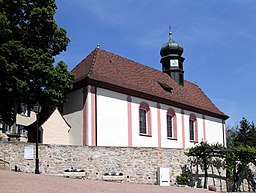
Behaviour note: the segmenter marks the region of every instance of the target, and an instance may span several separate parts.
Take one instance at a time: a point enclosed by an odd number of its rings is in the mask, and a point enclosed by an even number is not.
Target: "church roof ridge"
[[[218,109],[213,103],[197,85],[191,82],[184,80],[184,86],[179,85],[165,73],[154,68],[152,68],[134,61],[104,50],[96,48],[71,71],[75,74],[75,84],[85,79],[90,80],[93,82],[100,82],[102,87],[107,85],[110,88],[121,88],[123,92],[132,91],[135,97],[136,92],[138,97],[143,96],[150,96],[154,98],[154,100],[161,100],[161,102],[172,106],[176,106],[186,110],[195,110],[201,113],[210,115],[224,119],[228,119],[228,116]],[[172,88],[171,92],[166,92],[158,82],[164,83]]]

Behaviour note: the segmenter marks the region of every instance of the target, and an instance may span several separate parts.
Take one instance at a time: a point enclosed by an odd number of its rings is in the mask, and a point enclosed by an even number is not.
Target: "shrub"
[[[182,175],[176,177],[176,180],[177,184],[182,185],[187,185],[188,183],[188,175],[184,173],[180,174]]]

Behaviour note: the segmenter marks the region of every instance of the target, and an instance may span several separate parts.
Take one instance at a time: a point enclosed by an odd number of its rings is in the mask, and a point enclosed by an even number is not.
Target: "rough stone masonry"
[[[72,168],[85,170],[86,179],[102,180],[105,173],[123,173],[125,182],[152,184],[157,184],[157,171],[158,167],[169,167],[170,171],[170,179],[172,183],[176,183],[176,176],[180,175],[184,169],[194,168],[193,171],[196,175],[192,174],[195,181],[193,186],[202,187],[203,183],[203,174],[199,167],[192,164],[188,165],[189,161],[188,157],[184,155],[184,149],[156,148],[146,148],[114,147],[96,147],[69,145],[54,145],[40,144],[39,147],[40,173],[54,175],[63,175],[64,170]],[[3,154],[5,154],[5,160],[9,162],[7,166],[11,169],[17,169],[23,172],[34,173],[35,167],[35,144],[31,143],[13,142],[0,142],[0,159],[3,159]],[[223,179],[223,171],[212,169],[208,171],[211,174],[216,173],[208,181],[208,185],[215,185],[218,190],[225,190],[225,182]],[[29,146],[33,152],[33,159],[24,159],[25,147]]]

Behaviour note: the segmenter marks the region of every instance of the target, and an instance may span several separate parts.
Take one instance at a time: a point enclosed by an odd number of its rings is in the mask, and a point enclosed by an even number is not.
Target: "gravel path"
[[[4,170],[0,169],[0,193],[203,193],[210,192],[206,190],[184,187],[178,187],[172,186],[166,187],[162,187],[155,185],[134,184],[126,183],[117,183],[101,181],[90,180],[72,179],[62,177],[45,175],[32,174],[17,172],[13,172],[8,170]]]

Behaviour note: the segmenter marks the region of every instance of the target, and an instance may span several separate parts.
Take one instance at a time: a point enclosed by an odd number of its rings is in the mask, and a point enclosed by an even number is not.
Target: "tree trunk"
[[[208,176],[207,165],[207,161],[205,157],[203,160],[203,161],[205,173],[204,178],[205,178],[204,181],[204,189],[207,189],[207,180]]]

